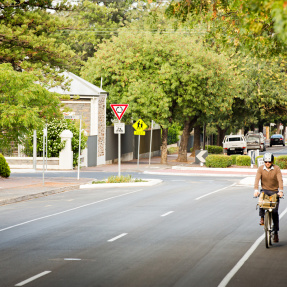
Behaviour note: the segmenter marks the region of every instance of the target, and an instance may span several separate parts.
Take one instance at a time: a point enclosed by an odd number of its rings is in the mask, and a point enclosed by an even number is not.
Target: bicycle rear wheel
[[[264,221],[265,237],[265,242],[266,248],[269,248],[272,244],[271,227],[272,221],[271,212],[267,211],[265,213]]]

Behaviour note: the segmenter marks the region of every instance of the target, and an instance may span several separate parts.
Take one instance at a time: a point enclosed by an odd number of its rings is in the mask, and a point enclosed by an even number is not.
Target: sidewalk
[[[83,185],[87,185],[91,183],[93,179],[85,177],[85,172],[95,172],[95,179],[98,172],[114,172],[117,176],[118,168],[118,164],[103,165],[94,167],[82,168],[79,181],[76,177],[49,177],[49,170],[45,175],[45,182],[44,186],[42,177],[34,177],[35,173],[39,173],[42,171],[28,170],[23,170],[19,169],[15,170],[11,170],[11,177],[7,178],[0,178],[0,206],[3,205],[31,199],[58,193],[70,190],[83,188]],[[216,176],[249,177],[248,184],[255,179],[252,178],[256,175],[257,167],[252,168],[248,167],[244,168],[206,168],[206,167],[194,164],[194,158],[189,156],[188,157],[188,162],[184,163],[176,161],[177,155],[168,155],[168,164],[160,164],[160,157],[153,157],[149,165],[149,159],[140,159],[139,166],[136,159],[128,162],[121,162],[121,173],[138,172],[156,175],[162,174],[190,176]],[[31,173],[31,176],[25,177],[17,176],[17,173]],[[282,170],[283,176],[287,181],[287,170]]]

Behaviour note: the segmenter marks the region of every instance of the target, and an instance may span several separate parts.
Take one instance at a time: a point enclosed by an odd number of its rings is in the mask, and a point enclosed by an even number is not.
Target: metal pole
[[[138,157],[137,166],[139,169],[139,162],[140,148],[140,135],[138,135]]]
[[[43,131],[43,187],[45,184],[45,175],[44,177],[45,171],[45,128]]]
[[[121,175],[121,135],[122,134],[118,133],[118,177],[122,176]]]
[[[46,172],[47,170],[47,165],[48,151],[47,152],[48,147],[47,149],[48,143],[48,134],[46,133]],[[46,127],[46,131],[47,133],[47,125]]]
[[[79,137],[79,147],[78,162],[78,173],[77,178],[79,181],[80,177],[80,164],[81,148],[81,128],[82,130],[81,125],[82,121],[80,118],[80,122]]]
[[[150,166],[151,159],[151,155],[152,143],[152,139],[153,125],[153,119],[151,122],[151,130],[150,143],[150,147],[149,160],[149,164]]]
[[[33,169],[37,170],[36,169],[37,165],[37,133],[35,129],[33,132]]]

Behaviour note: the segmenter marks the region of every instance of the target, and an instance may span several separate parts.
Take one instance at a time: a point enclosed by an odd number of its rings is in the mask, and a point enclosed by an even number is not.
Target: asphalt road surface
[[[267,250],[262,239],[263,229],[258,225],[259,219],[258,213],[255,209],[257,200],[252,198],[253,190],[251,186],[242,186],[238,178],[156,176],[164,179],[163,183],[152,187],[77,190],[10,205],[0,207],[0,286],[26,286],[30,287],[49,286],[66,287],[99,286],[108,287],[113,286],[138,287],[157,286],[286,286],[287,278],[287,239],[286,216],[282,216],[281,221],[280,242]],[[280,204],[280,212],[285,215],[287,200],[282,200]]]

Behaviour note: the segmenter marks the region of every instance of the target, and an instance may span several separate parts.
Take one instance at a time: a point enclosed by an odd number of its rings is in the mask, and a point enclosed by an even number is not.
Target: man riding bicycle
[[[279,197],[283,197],[283,183],[282,174],[279,166],[274,165],[274,155],[271,153],[265,153],[263,157],[264,164],[258,168],[255,180],[254,187],[254,197],[259,197],[260,193],[258,189],[259,185],[259,181],[261,180],[261,191],[262,191],[269,196],[273,195],[273,194],[277,193]],[[274,237],[273,242],[279,242],[278,232],[279,230],[279,216],[278,212],[279,204],[279,198],[277,207],[273,209],[272,214],[273,221],[274,227]],[[259,208],[259,216],[261,217],[259,225],[264,225],[264,215],[265,211],[263,208]]]

